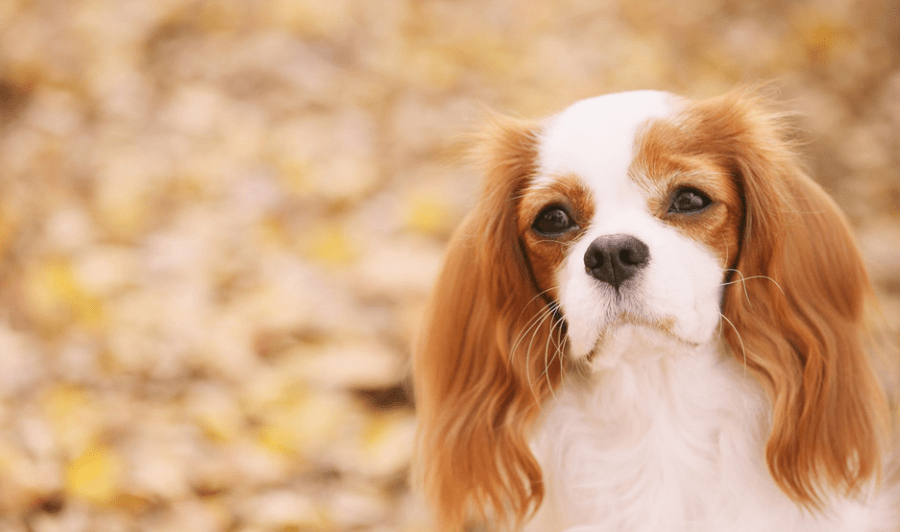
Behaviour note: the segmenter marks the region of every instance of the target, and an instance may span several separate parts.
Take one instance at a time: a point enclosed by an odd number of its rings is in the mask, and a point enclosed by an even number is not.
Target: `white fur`
[[[648,327],[620,326],[605,347],[615,351],[616,366],[596,370],[587,376],[572,376],[550,402],[532,447],[545,475],[547,498],[527,530],[533,532],[557,530],[588,532],[713,532],[867,532],[896,530],[886,500],[869,504],[838,500],[823,514],[814,514],[797,507],[776,487],[766,467],[764,447],[769,425],[769,407],[758,384],[729,356],[721,356],[725,348],[714,341],[698,349]]]
[[[835,500],[823,514],[801,509],[777,488],[767,469],[764,452],[771,410],[760,387],[718,338],[723,268],[712,251],[662,222],[649,212],[646,193],[627,176],[642,126],[650,119],[667,116],[680,105],[677,97],[657,92],[633,92],[595,98],[578,103],[549,121],[540,140],[538,177],[533,186],[542,188],[560,176],[576,174],[590,188],[596,201],[595,214],[584,235],[572,244],[557,277],[560,305],[568,324],[569,355],[582,360],[592,354],[590,369],[585,375],[569,375],[547,407],[532,446],[545,474],[547,498],[527,531],[652,532],[668,531],[725,532],[868,532],[897,530],[886,499],[861,502]],[[600,235],[629,234],[648,244],[650,264],[616,291],[587,274],[582,259],[589,244]],[[658,326],[661,322],[672,324],[666,333]]]

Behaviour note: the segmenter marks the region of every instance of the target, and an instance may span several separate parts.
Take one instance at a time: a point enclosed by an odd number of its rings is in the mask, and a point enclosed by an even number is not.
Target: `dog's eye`
[[[695,189],[689,188],[683,188],[676,191],[669,208],[669,213],[688,213],[700,211],[711,205],[712,201],[707,195]]]
[[[545,236],[557,236],[577,227],[568,213],[562,208],[558,206],[552,206],[542,211],[537,217],[533,224],[533,229],[537,232]]]

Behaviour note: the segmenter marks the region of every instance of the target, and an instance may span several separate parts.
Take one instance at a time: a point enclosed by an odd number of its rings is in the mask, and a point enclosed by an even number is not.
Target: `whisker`
[[[555,240],[550,240],[544,239],[546,240],[538,240],[534,242],[539,243],[553,243],[558,244],[565,248],[568,248],[572,246],[577,243],[574,241],[566,241],[566,242]]]
[[[531,354],[535,339],[539,330],[537,326],[531,334],[531,339],[529,342],[526,352],[525,362],[526,372],[526,380],[529,384],[529,388],[537,403],[541,402],[534,389],[530,374],[531,364],[530,362]],[[538,324],[542,324],[548,318],[552,316],[553,312],[552,308],[547,307],[541,314],[541,319],[535,323]]]
[[[556,323],[559,328],[562,338],[556,345],[553,357],[546,363],[544,372],[547,380],[548,386],[555,401],[558,400],[551,383],[549,373],[550,365],[555,360],[559,361],[560,373],[560,379],[562,379],[565,373],[564,368],[565,347],[568,338],[562,333],[564,326],[564,320],[560,317]]]
[[[525,353],[525,378],[528,383],[528,387],[536,400],[539,400],[538,396],[534,389],[534,385],[542,378],[540,374],[533,382],[531,379],[531,350],[534,346],[534,341],[537,336],[539,328],[535,328],[531,335],[531,339],[528,343],[528,349]],[[548,305],[541,314],[541,318],[538,324],[543,324],[547,318],[553,319],[553,317],[556,313],[556,309],[557,305]],[[549,349],[549,343],[553,337],[553,329],[557,326],[554,322],[550,327],[547,337],[547,345],[544,346],[544,366],[546,369],[547,361],[547,352]]]
[[[514,355],[519,348],[521,344],[531,332],[532,337],[537,331],[540,325],[553,312],[552,309],[545,307],[526,323],[527,327],[521,332],[509,352],[509,363],[512,364]]]
[[[544,352],[544,369],[535,381],[535,385],[541,378],[546,378],[546,380],[549,390],[555,401],[557,399],[550,379],[549,372],[550,364],[558,357],[561,362],[563,354],[561,350],[562,343],[557,344],[554,341],[554,330],[558,327],[562,328],[563,321],[561,318],[555,320],[550,329]],[[554,348],[553,356],[548,359],[548,355],[550,350],[550,346],[551,342],[554,342]]]
[[[561,343],[560,341],[559,350],[559,355],[557,359],[558,361],[560,374],[561,384],[565,382],[566,375],[565,366],[565,355],[567,347],[568,341],[568,336],[564,334]]]
[[[518,317],[521,320],[522,315],[535,300],[551,291],[559,289],[557,285],[546,289],[537,293],[523,306]]]
[[[509,351],[508,363],[512,365],[515,356],[523,347],[527,339],[528,343],[525,352],[526,381],[535,399],[540,400],[534,387],[542,378],[546,378],[550,393],[556,398],[550,378],[549,369],[555,359],[559,359],[561,374],[563,373],[563,348],[567,339],[565,336],[559,344],[554,339],[554,331],[564,326],[564,319],[558,316],[559,304],[553,300],[549,302],[525,322],[525,328],[519,332]],[[531,374],[531,357],[539,331],[549,318],[551,323],[544,349],[544,369],[533,381]],[[524,305],[519,315],[519,320],[537,298],[559,288],[554,286],[535,294],[528,303]],[[553,352],[551,357],[551,342],[553,346]]]
[[[531,318],[526,324],[526,329],[522,332],[520,336],[509,353],[509,363],[512,363],[513,355],[521,342],[528,333],[531,328],[540,323],[543,319],[546,312],[554,312],[553,308],[544,307],[541,311]],[[535,300],[553,290],[559,289],[555,286],[554,286],[537,293],[523,306],[519,314],[518,319],[521,319],[523,314]]]
[[[745,347],[741,336],[738,330],[733,323],[727,317],[720,313],[720,317],[731,326],[738,338],[741,347],[743,362],[743,371],[744,377],[746,377],[747,365],[747,359]]]
[[[773,279],[771,277],[760,275],[745,277],[742,272],[736,269],[726,269],[723,271],[728,271],[736,273],[740,276],[740,279],[722,283],[721,286],[725,286],[741,282],[746,300],[752,309],[753,305],[746,287],[746,281],[752,279],[765,279],[770,281],[785,295],[787,294],[782,287]]]
[[[722,266],[723,271],[734,271],[726,267],[730,264],[730,251],[728,243],[728,239],[723,235],[722,237],[725,247],[725,253],[724,262]]]
[[[753,307],[751,300],[750,302],[749,294],[746,287],[745,280],[743,273],[736,269],[727,269],[724,271],[729,271],[735,273],[740,276],[740,281],[731,281],[727,283],[722,283],[721,286],[726,286],[729,284],[740,282],[742,283],[742,288],[746,299],[751,308]]]
[[[527,329],[523,331],[511,353],[515,353],[519,349],[526,338],[530,338],[525,354],[526,356],[526,367],[530,367],[528,365],[530,353],[534,343],[534,340],[544,322],[552,316],[552,311],[548,309],[544,309],[538,314]]]
[[[553,332],[556,326],[556,322],[552,322],[548,333],[544,348],[543,364],[544,368],[542,372],[538,376],[533,383],[528,384],[533,389],[536,384],[545,376],[547,376],[547,380],[548,388],[553,396],[553,392],[547,369],[550,359],[548,358],[550,350],[550,346],[553,339]]]
[[[734,269],[726,269],[723,271],[731,271],[737,273],[741,276],[741,279],[727,282],[720,284],[723,286],[731,284],[735,284],[739,282],[743,282],[747,280],[754,279],[766,279],[770,281],[784,294],[786,293],[779,283],[772,278],[764,275],[759,275],[744,277],[742,273],[738,270]]]

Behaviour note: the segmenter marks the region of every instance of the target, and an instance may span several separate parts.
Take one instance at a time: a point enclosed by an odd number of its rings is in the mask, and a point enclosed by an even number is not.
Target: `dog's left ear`
[[[857,495],[871,478],[877,478],[881,471],[881,446],[887,415],[886,400],[866,348],[866,315],[874,296],[863,262],[845,219],[832,199],[802,171],[788,139],[785,121],[755,94],[739,91],[720,98],[699,103],[694,111],[716,137],[713,147],[730,169],[743,198],[743,224],[739,254],[732,281],[725,289],[723,311],[723,333],[736,357],[754,372],[769,392],[773,408],[772,429],[766,448],[768,467],[779,486],[794,500],[809,507],[822,507],[830,494]]]
[[[551,386],[561,378],[558,366],[547,367],[545,356],[530,353],[531,345],[544,349],[561,344],[561,327],[552,327],[545,301],[538,292],[519,236],[516,216],[518,200],[536,170],[537,126],[528,122],[497,117],[477,142],[477,156],[485,170],[481,200],[453,237],[414,355],[414,378],[417,415],[419,423],[416,474],[422,490],[436,511],[440,530],[460,531],[472,512],[483,518],[522,520],[540,504],[543,494],[541,471],[528,446],[529,431]]]

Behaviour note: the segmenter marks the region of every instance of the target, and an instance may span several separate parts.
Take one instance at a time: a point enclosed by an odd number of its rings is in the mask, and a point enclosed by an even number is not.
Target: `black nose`
[[[599,237],[591,243],[584,256],[584,262],[587,272],[592,276],[617,288],[624,282],[649,263],[649,249],[647,245],[633,236],[622,234],[613,234]]]

